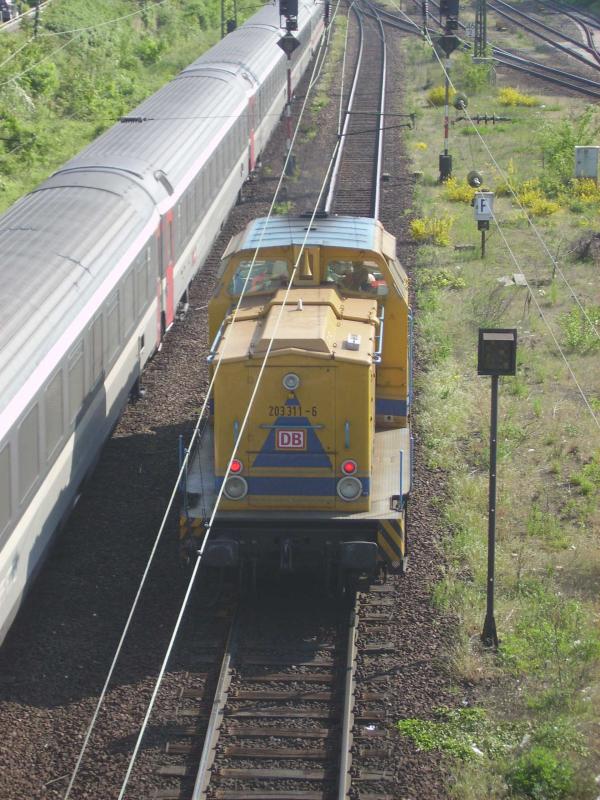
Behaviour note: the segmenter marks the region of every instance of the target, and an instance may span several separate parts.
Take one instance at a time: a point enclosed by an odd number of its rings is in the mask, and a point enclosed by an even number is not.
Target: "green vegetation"
[[[426,751],[436,750],[463,760],[476,760],[482,756],[491,756],[503,754],[515,747],[523,736],[523,731],[510,723],[495,724],[491,722],[486,711],[480,708],[451,709],[443,707],[434,710],[435,720],[406,719],[397,723],[398,730],[413,740],[418,749]]]
[[[327,106],[330,101],[330,90],[340,65],[346,39],[347,21],[345,16],[337,14],[335,18],[333,33],[330,44],[330,54],[324,63],[321,74],[317,90],[312,101],[311,106],[313,112],[317,112]]]
[[[540,101],[536,98],[523,93],[512,87],[503,87],[498,94],[498,99],[501,106],[521,106],[528,107],[540,105]]]
[[[447,216],[441,217],[417,218],[411,220],[410,225],[412,236],[417,241],[428,241],[440,246],[446,246],[450,244],[450,232],[452,227],[453,221],[452,217]]]
[[[456,621],[456,643],[447,655],[459,686],[469,685],[469,707],[434,712],[431,719],[399,720],[399,732],[410,737],[418,748],[442,752],[453,796],[465,800],[528,798],[535,800],[594,800],[598,792],[593,780],[600,772],[600,741],[596,709],[600,701],[600,602],[597,589],[600,578],[600,552],[596,542],[600,516],[600,455],[597,424],[557,351],[553,336],[560,344],[594,414],[600,412],[598,256],[576,245],[600,229],[600,193],[595,181],[573,179],[574,145],[597,142],[600,117],[581,100],[539,97],[540,105],[511,105],[509,126],[479,127],[501,171],[476,136],[458,136],[463,120],[450,127],[454,177],[443,186],[437,180],[442,113],[430,103],[426,87],[440,82],[439,68],[419,43],[406,43],[413,85],[407,88],[407,107],[419,107],[419,127],[406,142],[416,170],[423,174],[415,192],[413,230],[421,231],[425,220],[453,218],[448,240],[458,248],[433,246],[431,237],[421,236],[415,272],[417,349],[427,370],[418,379],[416,421],[428,464],[446,472],[446,488],[439,506],[447,536],[443,543],[445,562],[442,577],[433,590],[433,602]],[[517,327],[519,339],[517,376],[501,380],[499,425],[496,575],[496,618],[500,642],[497,655],[482,648],[480,640],[486,601],[489,408],[489,381],[476,376],[477,327]],[[480,237],[470,206],[466,175],[473,168],[483,172],[485,187],[496,192],[494,211],[505,239],[492,221],[484,261],[479,254]],[[470,97],[469,114],[503,113],[497,89],[486,95],[483,87]],[[514,273],[524,273],[530,288],[510,281]],[[533,232],[513,193],[538,227]],[[574,291],[585,311],[572,301]]]
[[[43,179],[65,161],[197,57],[218,38],[220,7],[217,0],[173,0],[163,3],[141,5],[134,0],[65,0],[50,5],[41,17],[39,35],[33,39],[33,21],[25,20],[20,31],[0,36],[0,61],[4,64],[0,87],[0,207],[4,208]]]
[[[442,107],[445,103],[445,87],[443,86],[436,86],[429,91],[427,95],[427,99],[430,104],[435,107]],[[450,86],[449,91],[449,97],[450,103],[456,94],[456,90]]]

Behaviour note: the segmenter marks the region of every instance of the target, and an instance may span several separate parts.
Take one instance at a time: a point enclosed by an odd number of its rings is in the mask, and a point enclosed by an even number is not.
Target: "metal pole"
[[[485,256],[485,227],[481,232],[481,257],[484,258]]]
[[[444,109],[444,139],[443,152],[439,157],[439,181],[443,182],[452,176],[452,157],[449,153],[449,100],[450,80],[449,76],[450,66],[450,59],[447,55],[445,66],[445,86]]]
[[[498,648],[498,640],[494,612],[494,583],[495,561],[495,529],[496,507],[496,480],[497,446],[498,394],[498,375],[493,375],[491,386],[491,410],[490,443],[489,499],[488,514],[488,558],[487,581],[487,603],[485,620],[481,638],[484,646]]]
[[[293,176],[295,172],[295,158],[290,154],[292,143],[293,130],[291,113],[292,95],[292,81],[291,60],[288,55],[287,84],[287,101],[285,109],[286,123],[286,165],[285,174],[288,176]]]
[[[444,155],[448,156],[449,136],[449,80],[450,60],[448,56],[446,60],[445,71],[445,98],[444,121]]]

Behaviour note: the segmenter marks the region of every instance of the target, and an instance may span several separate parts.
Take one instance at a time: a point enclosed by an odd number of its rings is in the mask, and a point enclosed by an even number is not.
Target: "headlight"
[[[298,375],[294,373],[288,373],[284,375],[282,381],[283,387],[288,391],[295,391],[299,387],[300,383],[300,379]]]
[[[246,480],[242,477],[238,475],[231,476],[225,481],[224,492],[225,496],[230,500],[237,500],[242,499],[248,494],[248,485]]]
[[[353,501],[362,495],[362,484],[359,478],[347,476],[340,479],[337,484],[337,493],[342,500],[347,501]]]

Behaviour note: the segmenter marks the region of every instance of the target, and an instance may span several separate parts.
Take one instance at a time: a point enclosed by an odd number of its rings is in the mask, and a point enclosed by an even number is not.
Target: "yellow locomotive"
[[[196,550],[220,495],[203,560],[213,566],[242,567],[255,577],[260,566],[288,571],[322,564],[328,576],[373,575],[382,567],[403,570],[407,560],[406,509],[411,480],[411,441],[409,418],[411,399],[411,318],[406,275],[397,258],[395,239],[375,219],[331,216],[311,221],[301,217],[275,217],[255,220],[232,239],[224,255],[209,311],[211,370],[217,370],[213,391],[211,420],[188,463],[180,525],[182,542]]]

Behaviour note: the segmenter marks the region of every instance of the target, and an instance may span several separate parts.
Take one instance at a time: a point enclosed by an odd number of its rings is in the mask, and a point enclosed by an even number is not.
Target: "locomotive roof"
[[[387,233],[379,221],[372,218],[341,216],[330,216],[322,218],[315,218],[311,224],[309,217],[273,216],[269,218],[259,218],[250,223],[242,233],[231,242],[226,255],[233,251],[283,247],[293,245],[310,247],[319,246],[365,250],[383,254],[391,258],[395,256],[395,238]]]

